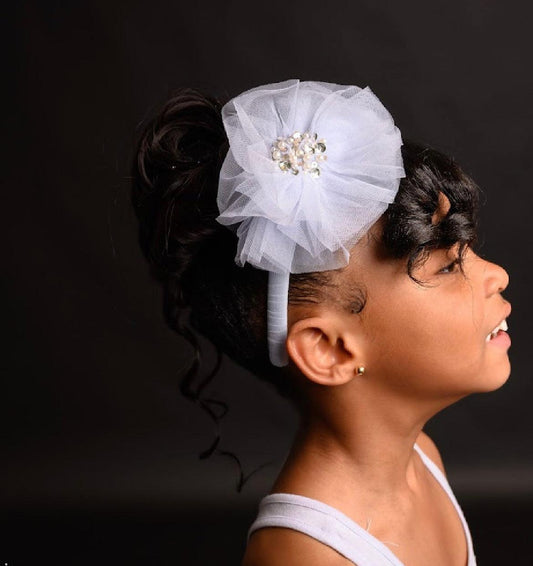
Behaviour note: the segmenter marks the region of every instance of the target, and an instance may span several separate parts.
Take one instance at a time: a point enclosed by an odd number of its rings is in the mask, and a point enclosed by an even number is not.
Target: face
[[[415,397],[454,400],[470,393],[494,390],[506,381],[510,373],[510,365],[507,352],[511,342],[506,332],[500,331],[496,338],[487,341],[487,337],[510,315],[510,304],[502,298],[501,293],[508,285],[508,276],[504,269],[479,257],[469,247],[465,252],[462,271],[457,262],[458,246],[448,250],[434,250],[425,263],[414,271],[413,275],[425,284],[419,285],[407,275],[405,261],[386,259],[380,256],[376,238],[370,238],[354,247],[349,267],[341,275],[362,284],[367,292],[367,302],[359,317],[358,330],[362,346],[361,351],[362,363],[384,386]]]

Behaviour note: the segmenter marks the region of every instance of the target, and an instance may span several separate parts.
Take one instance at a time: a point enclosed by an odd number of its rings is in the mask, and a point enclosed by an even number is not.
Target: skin
[[[413,449],[415,441],[444,470],[437,448],[422,430],[426,422],[440,410],[471,393],[493,391],[505,383],[511,373],[506,342],[486,342],[487,335],[510,313],[510,305],[500,295],[509,283],[506,270],[477,256],[470,248],[465,251],[463,270],[452,264],[457,256],[457,246],[449,250],[434,250],[414,274],[425,285],[419,285],[407,276],[405,260],[392,260],[383,256],[379,244],[380,222],[354,247],[348,267],[331,274],[339,289],[350,289],[354,284],[366,290],[368,300],[360,314],[349,313],[334,298],[319,305],[290,306],[287,344],[292,375],[300,390],[300,426],[290,453],[270,493],[294,493],[317,499],[341,511],[375,536],[388,544],[392,552],[407,566],[466,566],[467,556],[466,538],[456,510]],[[301,533],[284,528],[263,528],[252,534],[242,566],[353,564],[334,550]],[[450,205],[443,199],[435,221],[443,217]],[[357,367],[365,366],[365,373],[358,376]]]

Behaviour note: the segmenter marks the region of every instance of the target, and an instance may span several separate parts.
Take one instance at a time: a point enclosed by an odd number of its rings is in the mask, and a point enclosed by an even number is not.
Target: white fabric
[[[370,89],[321,82],[292,80],[260,86],[247,91],[229,101],[222,109],[222,117],[229,142],[229,150],[221,168],[217,201],[220,214],[216,220],[237,232],[238,243],[235,261],[241,266],[248,262],[258,268],[281,274],[310,272],[336,269],[347,265],[351,248],[393,201],[404,173],[401,154],[401,135],[389,113]],[[325,139],[327,160],[320,162],[320,176],[315,178],[303,171],[296,175],[283,171],[272,158],[271,147],[277,138],[292,135],[295,131],[317,133],[319,139]],[[286,328],[276,327],[271,335],[271,356],[285,346]],[[279,313],[287,309],[287,295],[275,300],[269,295],[269,310]],[[283,317],[278,313],[274,319],[281,321]]]
[[[255,530],[266,527],[283,527],[302,532],[329,546],[358,566],[404,566],[389,547],[343,513],[331,506],[311,498],[295,494],[275,493],[266,496],[260,502],[258,515],[248,532],[248,539]],[[450,498],[461,520],[467,543],[468,559],[467,566],[477,566],[470,532],[462,511],[444,474],[426,455],[416,443],[414,446],[426,466]]]
[[[287,307],[286,309],[289,285],[289,273],[282,273],[270,272],[269,276],[268,289],[267,324],[267,334],[269,346],[269,353],[271,361],[274,365],[280,367],[288,364],[288,353],[285,344],[287,328]],[[285,308],[280,306],[285,304]]]

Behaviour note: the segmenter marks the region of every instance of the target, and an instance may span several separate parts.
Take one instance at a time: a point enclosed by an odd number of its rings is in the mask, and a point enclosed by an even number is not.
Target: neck
[[[380,498],[416,491],[419,480],[413,447],[426,421],[442,408],[418,399],[399,399],[397,395],[380,393],[374,397],[361,389],[340,386],[323,388],[310,398],[309,404],[303,409],[299,428],[291,451],[273,491],[301,490],[316,498],[332,498],[332,485],[339,499],[363,490]]]

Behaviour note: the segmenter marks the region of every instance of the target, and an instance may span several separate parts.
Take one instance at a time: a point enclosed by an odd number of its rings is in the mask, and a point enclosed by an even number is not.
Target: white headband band
[[[348,264],[351,249],[395,198],[401,178],[405,176],[401,154],[402,137],[389,113],[370,89],[321,82],[292,80],[260,86],[247,91],[230,100],[222,109],[222,117],[229,142],[229,149],[221,168],[217,201],[220,214],[217,221],[235,231],[238,237],[236,263],[242,266],[246,262],[269,272],[267,323],[270,360],[276,366],[288,365],[288,356],[285,344],[287,336],[287,304],[290,273],[304,273],[337,269]]]

